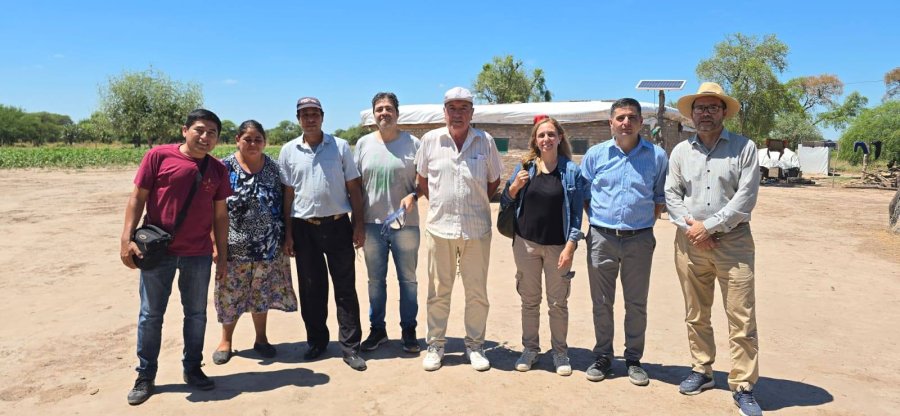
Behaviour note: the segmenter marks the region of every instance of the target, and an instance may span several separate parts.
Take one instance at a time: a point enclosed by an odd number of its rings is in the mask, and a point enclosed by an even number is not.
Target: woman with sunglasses
[[[232,337],[238,318],[245,312],[251,312],[256,334],[253,349],[264,358],[273,358],[276,354],[276,348],[269,343],[266,333],[267,311],[273,309],[289,312],[297,311],[297,299],[292,286],[290,260],[282,252],[285,230],[283,216],[283,194],[278,164],[263,153],[266,143],[265,131],[258,121],[248,120],[240,124],[236,138],[237,151],[222,160],[228,171],[233,195],[226,200],[230,219],[228,242],[227,277],[215,281],[215,303],[218,321],[222,324],[222,338],[213,356],[214,364],[223,364],[229,361],[232,355]]]

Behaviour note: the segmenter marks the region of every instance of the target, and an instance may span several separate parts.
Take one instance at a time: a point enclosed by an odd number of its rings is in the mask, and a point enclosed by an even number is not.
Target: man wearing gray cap
[[[417,181],[423,196],[428,197],[429,211],[425,237],[428,253],[427,341],[428,349],[423,361],[424,370],[433,371],[441,367],[446,341],[445,334],[450,311],[450,300],[458,265],[465,292],[466,357],[477,371],[484,371],[491,368],[483,350],[489,304],[487,294],[487,282],[492,226],[489,202],[499,186],[502,165],[494,140],[488,133],[470,126],[474,111],[472,93],[465,88],[455,87],[446,92],[444,98],[444,112],[446,127],[433,130],[423,135],[416,159]]]
[[[339,326],[339,337],[344,361],[352,368],[359,371],[366,370],[366,362],[358,355],[361,337],[359,306],[355,285],[355,248],[363,247],[365,239],[360,175],[354,162],[350,147],[346,141],[323,132],[322,125],[324,114],[320,101],[312,97],[304,97],[297,101],[297,115],[303,134],[282,147],[279,157],[282,181],[285,186],[284,205],[286,232],[284,249],[287,255],[296,257],[301,314],[306,328],[308,349],[303,358],[310,360],[318,358],[325,350],[329,342],[329,331],[326,325],[328,306],[327,296],[329,291],[328,276],[330,270]],[[346,216],[352,210],[352,219]]]

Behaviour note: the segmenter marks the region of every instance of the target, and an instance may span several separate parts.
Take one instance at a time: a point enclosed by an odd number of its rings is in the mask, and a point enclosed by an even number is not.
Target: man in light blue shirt
[[[647,317],[647,304],[651,264],[656,242],[653,232],[653,225],[665,205],[664,188],[668,162],[664,150],[640,137],[639,133],[643,122],[640,103],[632,98],[622,98],[611,105],[609,122],[613,137],[609,140],[591,147],[582,160],[582,174],[591,184],[590,199],[584,202],[590,223],[588,237],[588,274],[593,306],[593,317],[596,343],[593,349],[597,359],[585,372],[589,381],[602,381],[611,368],[614,328],[613,311],[616,283],[620,270],[625,304],[625,358],[629,379],[634,385],[645,386],[649,383],[649,377],[639,362],[643,355]]]
[[[333,283],[339,330],[339,340],[345,361],[351,368],[361,371],[366,370],[366,363],[358,354],[360,346],[361,330],[358,298],[355,286],[355,248],[363,247],[365,239],[360,175],[354,162],[349,144],[344,140],[325,133],[321,130],[324,112],[318,98],[304,97],[297,102],[297,117],[304,134],[282,146],[278,161],[284,186],[285,250],[287,255],[296,256],[301,314],[306,328],[308,348],[303,357],[308,360],[316,359],[324,352],[329,342],[329,331],[326,324],[328,310],[329,272]],[[352,218],[348,218],[347,213],[352,211]]]

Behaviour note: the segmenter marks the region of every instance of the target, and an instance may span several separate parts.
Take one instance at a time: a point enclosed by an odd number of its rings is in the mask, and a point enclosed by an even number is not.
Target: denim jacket
[[[558,167],[564,192],[563,229],[567,231],[566,240],[576,243],[584,237],[581,227],[584,199],[584,195],[589,195],[589,183],[583,177],[577,164],[561,154],[558,161]],[[516,203],[516,219],[520,214],[522,195],[527,191],[530,181],[520,190],[515,199],[510,196],[509,189],[511,184],[523,166],[519,163],[513,171],[501,195],[500,202],[502,209],[513,203]],[[529,178],[534,178],[537,169],[533,163],[528,170]]]

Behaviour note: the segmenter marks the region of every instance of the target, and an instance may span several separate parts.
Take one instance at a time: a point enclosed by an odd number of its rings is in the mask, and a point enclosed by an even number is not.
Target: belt
[[[591,225],[591,227],[603,233],[618,236],[620,237],[625,236],[633,236],[644,232],[651,231],[652,227],[634,230],[620,230]]]
[[[336,221],[346,216],[346,213],[323,217],[303,218],[302,220],[314,225],[320,225],[324,223],[328,223]]]

